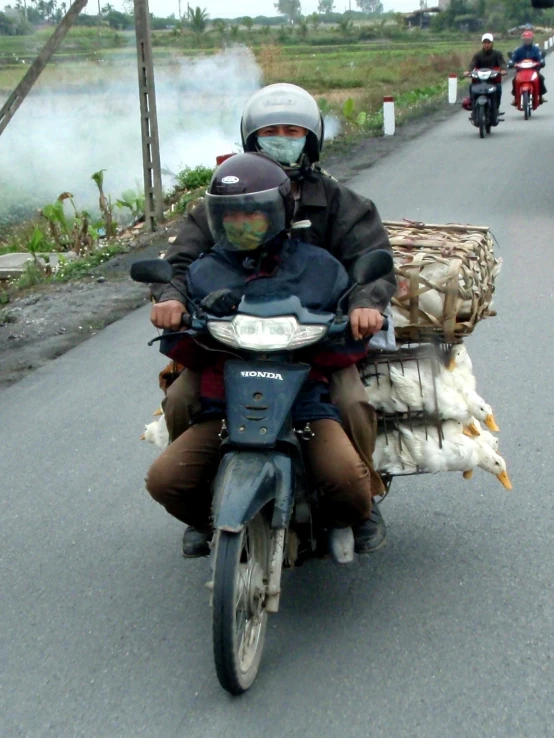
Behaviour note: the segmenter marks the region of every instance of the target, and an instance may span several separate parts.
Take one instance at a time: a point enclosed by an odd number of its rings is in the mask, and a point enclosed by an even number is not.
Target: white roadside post
[[[448,101],[450,104],[454,104],[457,102],[458,80],[458,76],[455,74],[450,74],[448,80]]]
[[[385,96],[383,99],[383,115],[384,127],[383,131],[384,135],[394,135],[395,131],[395,120],[394,97],[390,96]]]
[[[544,50],[547,50],[549,47],[549,41],[545,41],[544,44]]]

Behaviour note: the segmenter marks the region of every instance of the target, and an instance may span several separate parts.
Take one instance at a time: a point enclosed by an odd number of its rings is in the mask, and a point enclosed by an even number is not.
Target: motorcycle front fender
[[[477,98],[477,105],[484,106],[488,104],[489,100],[490,99],[486,96],[482,95]]]
[[[267,450],[248,450],[239,449],[227,451],[222,460],[214,484],[214,528],[231,532],[240,532],[246,523],[254,517],[265,505],[274,500],[272,528],[283,528],[287,526],[291,516],[294,500],[294,475],[292,459],[281,451]]]

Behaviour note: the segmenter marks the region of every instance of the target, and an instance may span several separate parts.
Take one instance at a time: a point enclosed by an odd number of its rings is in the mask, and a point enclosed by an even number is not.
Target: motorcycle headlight
[[[285,316],[270,318],[262,318],[244,315],[237,315],[230,321],[208,321],[208,329],[211,335],[219,341],[224,344],[238,348],[262,351],[290,350],[310,345],[317,342],[327,334],[328,327],[324,325],[300,325],[294,316]]]

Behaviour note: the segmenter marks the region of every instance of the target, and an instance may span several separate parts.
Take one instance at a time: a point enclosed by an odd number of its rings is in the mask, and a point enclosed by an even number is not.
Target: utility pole
[[[140,104],[145,204],[145,219],[148,226],[151,231],[155,230],[157,224],[163,220],[163,194],[162,190],[160,156],[153,62],[150,27],[150,18],[148,0],[134,0],[138,72],[138,80]]]
[[[27,72],[0,110],[0,135],[1,135],[28,94],[69,31],[81,11],[87,4],[88,0],[76,0],[74,2]]]

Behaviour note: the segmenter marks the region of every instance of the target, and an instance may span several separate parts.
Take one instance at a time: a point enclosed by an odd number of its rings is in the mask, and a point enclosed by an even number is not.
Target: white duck
[[[373,460],[374,468],[380,472],[386,472],[390,474],[398,474],[415,473],[417,470],[417,466],[406,445],[400,441],[397,433],[390,432],[388,433],[379,433],[376,438],[375,449],[373,455]]]
[[[476,443],[477,451],[477,466],[495,475],[506,489],[511,490],[512,484],[507,472],[505,460],[489,446],[485,443]],[[471,478],[474,469],[464,471],[463,477],[467,479]]]
[[[496,452],[498,451],[499,441],[498,437],[494,435],[490,431],[486,430],[476,418],[472,418],[468,428],[474,437],[474,440],[478,443],[484,443]]]
[[[466,388],[475,391],[476,387],[476,379],[474,375],[472,362],[466,348],[463,344],[458,344],[453,346],[450,352],[446,368],[451,374],[453,385],[458,391],[462,391]]]
[[[146,426],[143,435],[141,436],[141,440],[146,440],[154,444],[159,448],[163,450],[169,445],[169,437],[164,414],[162,414],[157,421],[154,421]]]
[[[366,374],[363,378],[366,394],[371,405],[378,410],[389,413],[397,411],[391,399],[392,387],[390,379],[385,374],[379,373],[379,377],[375,374]]]
[[[466,471],[474,468],[478,463],[477,445],[466,433],[461,423],[453,420],[442,423],[442,430],[443,438],[441,439],[437,428],[431,426],[412,428],[404,424],[400,424],[400,432],[407,446],[410,453],[420,468],[424,471],[435,473],[441,471]]]
[[[497,424],[491,407],[484,399],[473,390],[468,390],[462,393],[460,393],[465,401],[470,415],[480,421],[484,422],[485,424],[491,431],[498,432],[500,429]]]
[[[435,412],[437,407],[441,418],[457,420],[461,422],[469,422],[470,412],[463,396],[453,387],[451,382],[447,379],[445,370],[437,367],[436,384],[436,403],[434,379],[430,361],[419,361],[419,368],[414,362],[410,365],[405,364],[402,368],[390,365],[390,375],[395,395],[414,411],[424,410],[429,413]]]

